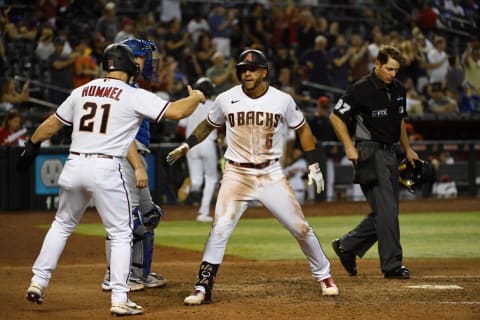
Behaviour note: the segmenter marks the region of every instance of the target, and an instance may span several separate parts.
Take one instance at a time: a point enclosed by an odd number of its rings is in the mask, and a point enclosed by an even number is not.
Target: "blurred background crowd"
[[[0,67],[1,71],[0,114],[7,139],[16,130],[25,130],[13,138],[2,140],[0,144],[17,144],[62,102],[71,90],[101,75],[100,60],[104,49],[108,44],[130,38],[148,39],[157,45],[160,64],[158,75],[149,88],[163,97],[173,100],[186,95],[186,86],[205,76],[212,80],[219,93],[238,83],[235,73],[235,60],[243,49],[249,47],[263,50],[268,57],[270,84],[290,93],[305,113],[319,141],[335,141],[336,137],[330,129],[327,118],[338,97],[347,87],[370,71],[380,46],[386,44],[395,46],[404,53],[405,63],[397,76],[407,87],[407,108],[410,119],[472,119],[478,122],[480,85],[480,4],[474,0],[328,0],[199,1],[187,0],[119,0],[114,1],[60,0],[43,0],[27,1],[0,1]],[[179,141],[174,121],[151,125],[152,143],[173,142]],[[51,144],[68,144],[69,134],[62,132],[50,140]],[[413,125],[408,124],[411,140],[420,140],[424,138]],[[325,151],[338,162],[342,158],[334,146]]]

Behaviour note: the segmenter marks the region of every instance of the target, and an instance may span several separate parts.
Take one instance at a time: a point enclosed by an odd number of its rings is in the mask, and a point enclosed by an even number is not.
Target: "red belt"
[[[228,160],[228,163],[236,166],[246,168],[261,169],[265,168],[274,163],[279,160],[277,159],[272,159],[274,160],[269,160],[265,162],[259,163],[243,163],[235,162],[231,160]]]
[[[80,153],[72,151],[70,151],[71,154],[79,156],[89,157],[93,157],[109,159],[113,159],[115,157],[113,156],[104,154],[96,153]]]

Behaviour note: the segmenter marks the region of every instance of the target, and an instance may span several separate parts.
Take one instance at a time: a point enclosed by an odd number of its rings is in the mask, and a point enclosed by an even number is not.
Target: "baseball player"
[[[150,152],[149,148],[150,142],[149,119],[145,118],[142,122],[134,141],[123,164],[127,186],[131,195],[132,214],[134,219],[132,258],[132,271],[128,282],[131,292],[146,288],[162,287],[166,285],[167,281],[160,273],[151,273],[151,268],[153,253],[154,231],[164,213],[162,209],[153,202],[148,186],[147,165],[145,157]],[[144,81],[148,81],[157,76],[158,60],[152,57],[157,48],[152,42],[139,39],[128,39],[121,42],[132,50]],[[106,242],[107,270],[101,286],[104,291],[110,291],[110,262],[111,240],[107,235]],[[138,87],[136,83],[131,86]]]
[[[59,205],[55,218],[44,240],[40,253],[33,265],[33,276],[26,294],[27,300],[41,304],[44,300],[44,294],[56,265],[69,237],[79,223],[91,198],[93,198],[111,243],[110,284],[112,290],[110,312],[114,315],[133,315],[143,313],[143,308],[127,298],[129,290],[127,283],[130,267],[132,232],[132,222],[130,201],[131,197],[126,186],[125,175],[122,159],[126,157],[143,118],[147,117],[159,121],[164,117],[179,119],[190,115],[199,103],[205,101],[203,93],[188,86],[189,96],[171,103],[145,90],[134,88],[128,84],[138,75],[139,68],[129,47],[122,44],[112,44],[105,49],[102,59],[102,69],[107,72],[106,77],[94,80],[72,91],[70,95],[58,108],[55,113],[42,123],[27,142],[24,150],[17,164],[17,171],[22,172],[33,162],[43,140],[48,139],[65,125],[72,126],[72,140],[68,157],[59,179],[60,190]]]
[[[306,220],[301,207],[286,179],[278,159],[282,156],[284,125],[295,129],[309,165],[309,184],[315,182],[318,193],[324,189],[323,177],[316,159],[314,138],[303,114],[296,105],[291,96],[269,85],[267,81],[268,67],[266,58],[261,51],[249,49],[241,53],[236,68],[236,74],[242,83],[222,93],[216,98],[213,108],[205,119],[182,144],[167,155],[167,162],[173,163],[206,137],[213,129],[226,125],[226,137],[227,147],[224,157],[226,161],[224,173],[216,203],[214,223],[205,247],[194,291],[183,300],[186,305],[200,305],[211,301],[215,277],[223,258],[227,242],[239,220],[251,201],[260,201],[297,240],[309,263],[313,275],[321,285],[322,295],[331,296],[338,295],[339,291],[330,273],[330,263],[323,251],[316,235]]]
[[[218,179],[218,171],[217,169],[218,155],[216,147],[217,131],[213,130],[204,141],[193,148],[187,155],[187,163],[191,182],[189,195],[187,199],[192,198],[196,198],[198,194],[202,193],[198,215],[196,220],[200,222],[212,222],[213,218],[209,215],[211,203]],[[205,103],[196,109],[194,113],[188,117],[179,121],[178,126],[184,136],[189,136],[200,122],[204,120],[213,106],[214,86],[211,80],[206,77],[201,77],[195,83],[194,88],[203,92],[207,99]],[[203,191],[201,189],[203,183]]]

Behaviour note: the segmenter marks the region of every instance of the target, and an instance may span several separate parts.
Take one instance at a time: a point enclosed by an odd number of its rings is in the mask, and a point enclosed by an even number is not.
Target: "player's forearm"
[[[299,141],[302,147],[302,148],[305,152],[309,151],[314,150],[316,146],[315,143],[315,139],[312,133],[309,125],[305,121],[305,124],[298,129],[297,130],[297,134],[299,138]]]
[[[176,101],[172,103],[167,110],[165,114],[165,118],[175,120],[179,120],[188,116],[193,113],[197,106],[202,100],[202,96],[197,94],[193,94],[189,96]]]
[[[129,149],[127,154],[127,158],[131,166],[135,169],[143,167],[143,162],[142,164],[141,156],[138,152],[138,150],[135,141],[133,141]]]
[[[345,149],[348,149],[354,147],[354,145],[349,133],[346,125],[343,121],[342,119],[341,119],[333,113],[332,113],[329,118],[331,122],[333,128],[338,138],[343,144]]]
[[[203,120],[194,130],[190,136],[186,139],[186,141],[190,148],[199,143],[203,141],[211,132],[214,128],[214,127],[210,125],[207,121],[208,120]]]
[[[31,138],[31,141],[36,144],[44,141],[50,138],[56,133],[63,127],[63,123],[58,120],[54,115],[52,115],[44,121],[35,131]]]

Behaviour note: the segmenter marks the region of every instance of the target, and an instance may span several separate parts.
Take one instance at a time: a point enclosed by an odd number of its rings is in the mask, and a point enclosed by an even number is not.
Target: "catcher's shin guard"
[[[154,234],[153,229],[148,226],[144,225],[144,218],[141,212],[136,207],[133,211],[134,219],[133,241],[132,254],[132,270],[136,277],[146,277],[150,274],[153,254],[153,250]]]
[[[212,293],[214,282],[218,269],[220,265],[218,264],[212,264],[203,260],[200,266],[198,277],[198,280],[195,286],[201,286],[205,288],[205,300],[210,302]]]

